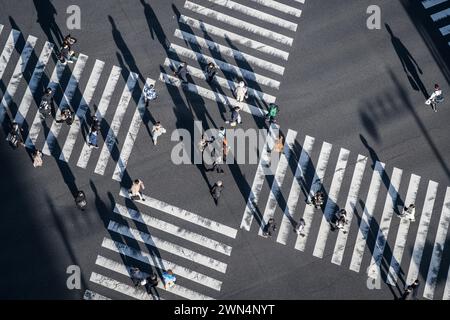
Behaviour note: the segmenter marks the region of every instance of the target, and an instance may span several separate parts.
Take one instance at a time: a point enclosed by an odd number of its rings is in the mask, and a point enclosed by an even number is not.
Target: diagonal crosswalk
[[[445,40],[450,47],[450,37],[449,39],[450,32],[450,0],[422,0],[421,2],[426,12],[429,16],[431,20]]]

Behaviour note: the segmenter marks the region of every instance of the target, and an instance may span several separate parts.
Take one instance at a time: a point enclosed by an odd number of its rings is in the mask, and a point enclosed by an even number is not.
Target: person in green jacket
[[[266,115],[266,119],[270,122],[276,122],[276,120],[275,119],[279,112],[279,108],[278,105],[274,104],[275,103],[270,103],[269,105],[269,109],[267,114]]]

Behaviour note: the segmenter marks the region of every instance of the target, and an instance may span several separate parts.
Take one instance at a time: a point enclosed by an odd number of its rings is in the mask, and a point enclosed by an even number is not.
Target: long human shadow
[[[392,70],[388,70],[388,72],[397,89],[399,96],[403,102],[403,104],[411,114],[423,135],[427,141],[434,154],[445,173],[448,178],[450,178],[450,170],[446,162],[439,151],[436,145],[429,134],[422,121],[417,113],[414,108],[414,104],[410,100],[406,92],[396,77]]]
[[[155,36],[166,52],[168,52],[168,51],[170,44],[157,17],[151,6],[143,0],[140,0],[140,1],[144,8],[144,13],[147,23],[149,27],[150,34],[152,39],[155,39]]]
[[[57,12],[50,0],[33,0],[34,5],[37,13],[37,21],[40,25],[43,31],[46,35],[50,43],[56,43],[61,46],[64,37],[60,29],[55,20],[55,16],[57,15]]]
[[[420,90],[426,99],[429,97],[428,93],[425,87],[420,78],[419,73],[421,74],[423,73],[418,64],[407,48],[404,45],[399,38],[395,36],[389,25],[385,22],[386,31],[390,34],[391,38],[391,42],[401,62],[403,69],[409,80],[411,85],[414,90]]]
[[[108,19],[111,25],[112,31],[112,35],[117,47],[120,51],[122,55],[124,61],[127,65],[129,70],[138,74],[139,78],[145,83],[145,80],[137,66],[136,61],[121,34],[121,33],[117,27],[115,22],[111,15],[108,15]]]

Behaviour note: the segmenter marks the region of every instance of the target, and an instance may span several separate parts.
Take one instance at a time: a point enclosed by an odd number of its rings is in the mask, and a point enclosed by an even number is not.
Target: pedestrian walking
[[[209,144],[210,143],[214,142],[215,138],[213,137],[210,138],[212,139],[207,139],[203,134],[202,137],[198,144],[199,151],[203,153],[206,148]]]
[[[237,101],[240,102],[244,102],[244,100],[248,98],[248,90],[244,82],[245,81],[240,81],[236,89],[235,90],[235,96]]]
[[[219,199],[224,188],[223,186],[223,182],[220,180],[218,180],[213,186],[210,191],[216,205],[217,207],[219,200]]]
[[[223,149],[222,151],[223,161],[226,162],[228,153],[229,153],[230,149],[229,145],[228,147],[228,142],[226,138],[225,137],[222,141],[222,145]]]
[[[224,139],[226,135],[226,130],[223,126],[219,128],[218,137],[220,139]]]
[[[47,116],[51,116],[52,111],[53,107],[53,92],[51,88],[47,88],[44,92],[39,105],[38,110],[41,116],[44,120]]]
[[[443,94],[442,96],[442,91],[439,85],[437,84],[435,84],[433,93],[431,95],[426,101],[425,104],[427,105],[431,105],[435,113],[436,111],[437,113],[437,104],[443,101],[444,99]]]
[[[265,226],[264,228],[263,235],[265,237],[270,237],[272,236],[272,232],[275,232],[277,229],[276,223],[274,219],[273,218],[269,218],[268,222]]]
[[[402,295],[399,299],[402,300],[411,300],[416,298],[417,294],[417,289],[419,285],[420,284],[418,279],[417,278],[414,282],[406,287]]]
[[[82,190],[78,190],[75,198],[75,202],[77,206],[80,210],[84,211],[87,205],[86,197],[84,192]]]
[[[217,69],[214,63],[210,62],[209,62],[205,69],[206,81],[209,83],[213,80],[215,75],[217,71]]]
[[[158,285],[159,281],[156,274],[152,272],[149,277],[146,278],[146,282],[147,282],[145,286],[146,290],[147,293],[152,295],[154,299],[160,300],[159,299],[159,295],[156,289]],[[154,293],[152,291],[153,289]]]
[[[297,234],[302,236],[303,237],[306,235],[301,232],[304,230],[306,224],[303,218],[301,218],[300,221],[299,221],[294,229],[294,230]]]
[[[135,179],[129,191],[130,197],[133,200],[140,200],[145,201],[145,199],[141,191],[145,189],[144,182],[139,179]]]
[[[39,150],[37,149],[33,152],[32,157],[33,161],[33,165],[36,169],[36,167],[41,167],[43,163],[43,158],[42,160],[43,153]]]
[[[275,144],[273,150],[278,153],[282,153],[284,148],[283,139],[283,138],[284,137],[280,136],[276,139]]]
[[[266,121],[267,119],[270,123],[275,122],[276,122],[276,118],[279,112],[279,106],[273,103],[271,103],[270,102],[268,111],[266,115]]]
[[[241,124],[242,122],[241,116],[239,112],[240,112],[241,108],[238,106],[232,108],[231,119],[224,122],[231,125],[232,126],[236,126],[236,124]]]
[[[65,65],[68,63],[75,63],[73,62],[77,59],[74,51],[73,51],[68,43],[63,43],[62,47],[60,49],[60,53],[58,57],[58,58],[63,65]]]
[[[415,220],[415,206],[414,204],[410,204],[408,207],[404,207],[402,214],[400,214],[400,218],[408,219],[412,222],[416,221]]]
[[[130,277],[135,287],[139,287],[141,285],[145,286],[147,283],[147,282],[139,268],[135,267],[131,267],[130,270]]]
[[[152,138],[154,145],[157,145],[157,141],[158,137],[165,133],[166,133],[166,129],[163,127],[162,126],[160,122],[159,121],[153,126],[152,131]]]
[[[312,197],[311,201],[308,201],[308,204],[312,205],[317,209],[318,209],[323,206],[324,200],[324,195],[322,191],[317,191],[313,197]]]
[[[67,44],[70,47],[77,42],[77,39],[73,37],[69,34],[63,39],[63,44]]]
[[[22,134],[24,130],[20,127],[18,123],[14,122],[13,122],[11,126],[11,129],[7,136],[6,140],[8,141],[13,149],[17,149],[20,146],[25,146]]]
[[[61,112],[60,119],[55,121],[58,123],[65,122],[70,126],[72,124],[74,120],[74,113],[69,107],[65,107]]]
[[[164,283],[164,287],[165,289],[170,288],[174,286],[176,281],[176,277],[173,273],[171,269],[168,270],[162,274],[162,279]]]
[[[182,62],[174,73],[182,82],[182,84],[186,84],[188,83],[187,76],[189,73],[187,69],[187,64],[186,62]]]
[[[157,93],[155,89],[153,84],[148,85],[146,84],[143,89],[145,106],[147,107],[148,106],[148,102],[156,99],[157,97]]]
[[[97,140],[100,127],[100,122],[96,116],[94,116],[93,119],[88,138],[88,145],[91,147],[98,148],[98,144]]]
[[[333,229],[333,231],[336,229],[343,230],[345,226],[347,223],[347,213],[345,209],[339,209],[332,218],[330,223]],[[345,234],[347,232],[345,231],[341,231]]]

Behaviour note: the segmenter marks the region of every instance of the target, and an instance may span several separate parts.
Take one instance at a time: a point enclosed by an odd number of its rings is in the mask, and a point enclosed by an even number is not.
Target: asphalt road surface
[[[450,177],[449,99],[438,105],[437,113],[424,103],[438,82],[445,97],[450,90],[449,0],[409,1],[196,0],[152,1],[139,0],[76,1],[81,13],[81,29],[69,30],[66,23],[71,13],[65,12],[74,1],[20,1],[0,0],[0,92],[1,148],[0,298],[7,299],[346,299],[391,300],[399,297],[407,285],[419,278],[416,299],[450,299],[449,265]],[[179,141],[170,140],[176,128],[194,132],[194,121],[200,121],[203,130],[224,126],[234,101],[233,90],[241,78],[251,90],[241,112],[243,129],[270,129],[262,114],[271,101],[281,106],[276,126],[286,142],[275,172],[265,176],[263,149],[258,152],[260,163],[223,165],[225,173],[207,172],[201,164],[173,164],[171,153]],[[176,286],[165,290],[161,284],[153,296],[134,286],[129,275],[130,267],[139,267],[142,272],[161,274],[171,268],[177,276]],[[73,108],[76,120],[70,127],[51,118],[41,120],[37,111],[44,87],[54,87],[56,106]],[[79,40],[73,47],[79,60],[64,67],[55,57],[63,36],[69,33]],[[5,140],[11,118],[23,127],[26,147],[13,151]],[[85,143],[94,114],[100,118],[99,149],[90,149]],[[137,177],[145,182],[145,201],[130,201],[126,192]],[[349,220],[344,231],[331,229],[329,221],[340,207],[346,209]],[[380,29],[367,29],[368,6],[377,5],[381,11]],[[159,97],[145,108],[141,94],[145,83],[154,83]],[[171,71],[182,61],[188,62],[188,84],[182,86]],[[323,208],[315,209],[306,203],[308,195],[320,190],[327,196]],[[206,82],[202,70],[210,60],[220,68],[213,83]],[[76,208],[73,197],[78,189],[87,193],[88,208],[82,212]],[[220,179],[225,187],[217,207],[208,190]],[[44,151],[44,165],[34,169],[30,152],[36,148]],[[158,120],[167,131],[153,146],[151,129]],[[416,205],[415,222],[397,217],[412,202]],[[261,235],[268,218],[273,217],[278,227],[268,239]],[[297,235],[293,230],[301,217],[306,223],[303,235]],[[80,269],[80,288],[73,288],[77,267]],[[194,150],[198,142],[187,140],[186,148]]]

